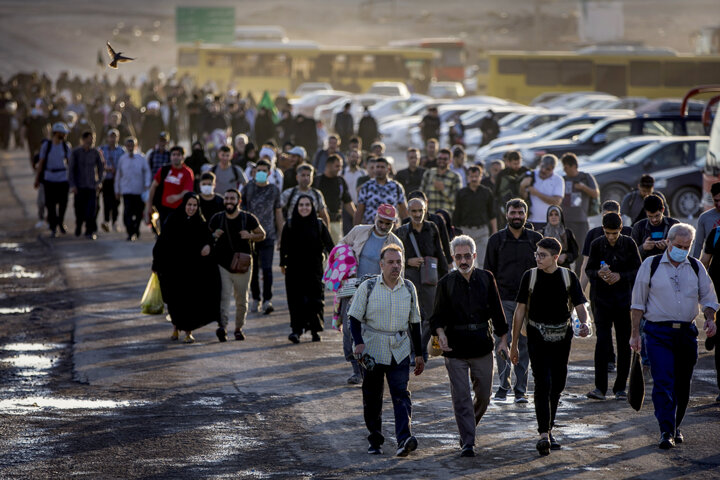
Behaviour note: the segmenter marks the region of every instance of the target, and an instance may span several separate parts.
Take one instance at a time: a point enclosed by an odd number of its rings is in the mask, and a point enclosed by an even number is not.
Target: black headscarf
[[[452,217],[448,211],[444,209],[438,209],[435,213],[441,217],[445,221],[445,225],[447,230],[449,240],[452,241],[452,239],[461,234],[462,234],[462,231],[454,226],[452,222]]]
[[[191,154],[186,158],[185,162],[186,166],[192,170],[196,178],[199,177],[201,171],[201,167],[209,161],[205,155],[202,143],[197,140],[192,146]],[[199,149],[194,148],[199,145],[201,148]]]
[[[176,260],[189,254],[199,256],[201,247],[211,243],[211,237],[205,221],[200,211],[199,195],[188,191],[184,196],[181,204],[168,218],[163,225],[155,246],[153,250],[153,270],[163,273],[167,273],[180,264]],[[195,199],[198,203],[198,208],[195,214],[189,217],[185,211],[189,199]]]
[[[314,205],[312,197],[306,194],[300,194],[293,209],[290,224],[293,234],[299,236],[299,238],[306,238],[309,240],[315,240],[319,238],[318,223],[317,213]],[[299,212],[299,202],[304,198],[309,199],[311,206],[311,211],[309,215],[305,217],[302,217]]]

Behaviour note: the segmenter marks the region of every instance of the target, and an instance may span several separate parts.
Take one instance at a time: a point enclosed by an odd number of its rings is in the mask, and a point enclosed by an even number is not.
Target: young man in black
[[[595,366],[595,389],[587,394],[589,399],[604,400],[608,385],[608,353],[612,348],[612,328],[615,327],[617,355],[617,375],[613,390],[616,400],[627,400],[626,387],[630,364],[630,351],[629,342],[631,330],[630,308],[632,291],[635,277],[642,262],[636,245],[632,238],[621,234],[622,222],[620,215],[616,213],[608,213],[603,218],[604,236],[593,241],[586,269],[586,273],[591,284],[590,298],[592,302],[597,335],[594,360]]]
[[[560,445],[552,434],[552,430],[560,397],[566,383],[568,363],[573,332],[570,322],[571,318],[570,306],[575,309],[581,324],[580,336],[584,337],[588,335],[586,301],[575,273],[557,265],[562,246],[556,238],[544,238],[537,243],[535,255],[537,266],[536,273],[531,269],[523,275],[517,295],[517,307],[514,313],[510,357],[513,364],[519,364],[518,340],[527,314],[527,343],[535,384],[534,401],[540,439],[535,446],[541,455],[548,455],[550,451],[560,449]],[[531,286],[531,278],[535,276],[535,284]],[[569,287],[565,284],[568,279]]]
[[[634,224],[631,235],[638,247],[642,259],[652,256],[664,253],[668,246],[667,237],[670,227],[678,222],[678,220],[664,215],[665,210],[662,198],[654,194],[646,196],[643,202],[643,209],[647,218],[642,219]]]
[[[339,155],[333,154],[326,159],[324,173],[315,178],[314,184],[314,188],[318,189],[323,195],[325,200],[330,221],[328,226],[333,242],[337,243],[343,236],[343,209],[354,218],[355,212],[355,206],[350,195],[349,189],[347,184],[343,177],[339,175],[343,165],[343,160]]]

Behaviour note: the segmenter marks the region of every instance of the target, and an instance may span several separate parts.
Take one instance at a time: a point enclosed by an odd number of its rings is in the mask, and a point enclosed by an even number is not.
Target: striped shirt
[[[393,357],[398,365],[411,354],[411,341],[408,335],[409,323],[420,323],[421,318],[419,310],[416,290],[411,283],[409,288],[401,276],[395,287],[391,289],[384,283],[382,275],[373,279],[367,280],[358,287],[347,314],[357,319],[363,324],[363,339],[365,343],[365,348],[364,352],[373,357],[378,364],[391,365]],[[368,299],[368,282],[376,282]]]
[[[442,174],[438,173],[437,168],[431,168],[425,172],[421,185],[421,190],[427,195],[428,201],[428,212],[435,212],[440,209],[446,209],[452,216],[455,206],[456,194],[462,187],[462,178],[455,172],[448,170]],[[442,191],[435,188],[434,183],[437,180],[441,181],[445,187]]]

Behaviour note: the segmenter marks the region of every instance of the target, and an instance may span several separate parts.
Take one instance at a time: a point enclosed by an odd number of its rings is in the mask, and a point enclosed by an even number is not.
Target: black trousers
[[[410,426],[412,409],[410,394],[407,388],[409,380],[409,356],[398,364],[393,357],[390,365],[377,364],[372,371],[364,371],[364,375],[362,387],[364,414],[365,423],[369,433],[368,440],[371,445],[381,445],[385,442],[382,433],[382,410],[384,385],[386,377],[391,396],[395,419],[395,432],[398,445],[412,435]]]
[[[68,182],[49,182],[44,182],[45,198],[45,205],[48,211],[47,218],[50,230],[54,232],[58,227],[64,223],[64,219],[67,207],[68,199],[69,186]]]
[[[74,206],[76,218],[76,231],[80,231],[83,224],[85,225],[85,233],[88,235],[95,233],[97,230],[96,216],[98,195],[96,189],[78,188],[77,192],[74,197]]]
[[[568,332],[563,340],[558,342],[546,342],[538,330],[528,324],[527,330],[528,350],[535,386],[534,402],[539,434],[550,432],[553,427],[559,401],[562,392],[566,384],[569,355],[573,334],[572,328],[568,327]]]
[[[608,372],[607,367],[610,360],[608,353],[612,348],[612,328],[615,328],[617,354],[617,367],[616,378],[613,388],[613,393],[626,390],[631,354],[629,343],[631,331],[630,308],[605,307],[599,304],[595,310],[595,319],[597,340],[594,354],[595,376],[595,387],[605,395],[608,388]]]
[[[114,225],[118,219],[119,209],[119,202],[116,197],[114,186],[114,179],[105,179],[102,184],[102,188],[104,219],[106,223],[111,221]]]
[[[142,220],[144,208],[144,203],[142,200],[141,195],[129,194],[123,195],[124,211],[123,220],[128,236],[134,235],[139,236],[140,232],[140,227]]]

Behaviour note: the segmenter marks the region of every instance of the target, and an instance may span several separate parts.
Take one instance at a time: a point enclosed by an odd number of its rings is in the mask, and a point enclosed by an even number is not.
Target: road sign
[[[228,44],[233,42],[235,25],[235,7],[176,7],[176,43],[192,43],[196,42]]]

